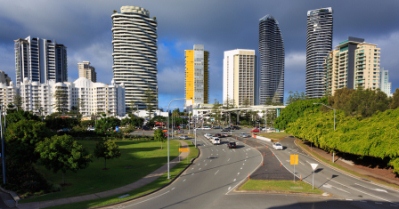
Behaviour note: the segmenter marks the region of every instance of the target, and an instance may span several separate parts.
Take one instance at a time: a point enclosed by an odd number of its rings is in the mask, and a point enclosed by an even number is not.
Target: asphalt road
[[[294,139],[287,137],[281,141],[285,148],[284,150],[274,150],[272,147],[272,143],[259,140],[255,140],[260,143],[271,148],[274,156],[276,156],[282,165],[293,174],[294,172],[294,166],[290,164],[290,154],[298,154],[299,162],[297,166],[295,166],[295,174],[297,178],[300,178],[304,181],[312,185],[341,200],[366,202],[379,205],[384,204],[399,208],[399,191],[379,185],[372,182],[349,175],[333,169],[317,161],[310,156],[309,156],[297,147],[294,143]],[[314,172],[310,164],[318,164]]]
[[[372,209],[399,208],[399,198],[398,191],[368,182],[336,171],[318,162],[303,152],[293,143],[293,139],[289,138],[282,140],[285,150],[275,150],[271,148],[271,143],[251,138],[243,139],[235,136],[223,139],[223,141],[238,140],[239,147],[230,151],[225,144],[213,145],[202,135],[207,132],[215,133],[221,130],[198,131],[197,138],[201,155],[177,180],[167,187],[151,195],[116,206],[120,208],[186,208],[192,209],[201,208],[223,208],[236,209],[248,208],[261,209],[265,208],[282,209],[294,208],[299,209],[332,209],[341,208],[354,209],[363,208]],[[295,168],[296,181],[300,179],[326,192],[330,196],[310,195],[296,195],[243,192],[234,192],[235,188],[250,175],[251,178],[288,179],[294,179],[294,169],[289,160],[291,154],[299,154],[299,163]],[[314,176],[310,163],[318,164]],[[236,131],[237,134],[242,131]]]
[[[123,204],[123,208],[188,208],[192,209],[197,208],[212,208],[214,204],[220,204],[216,201],[230,192],[243,181],[262,163],[262,156],[256,149],[240,144],[238,148],[234,149],[229,149],[225,143],[218,145],[214,145],[203,136],[206,131],[198,131],[197,138],[197,144],[202,144],[199,147],[201,154],[199,158],[195,160],[194,164],[183,173],[177,180],[167,187],[154,194]],[[230,140],[235,140],[232,138],[223,138],[223,142]]]

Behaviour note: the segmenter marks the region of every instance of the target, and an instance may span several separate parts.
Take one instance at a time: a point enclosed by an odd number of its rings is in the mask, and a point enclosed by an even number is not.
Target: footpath
[[[153,172],[149,174],[143,178],[133,183],[121,187],[106,191],[96,193],[92,194],[72,197],[45,201],[19,204],[15,204],[15,201],[11,204],[7,204],[7,207],[0,207],[3,208],[8,208],[31,209],[36,209],[50,207],[59,205],[68,204],[85,201],[92,200],[118,195],[122,195],[133,190],[137,189],[154,181],[167,172],[167,163]],[[190,152],[182,152],[179,156],[174,159],[170,161],[170,168],[172,168],[178,164],[180,160],[187,158]],[[184,141],[180,141],[182,147],[189,145]],[[3,199],[5,202],[10,200]]]

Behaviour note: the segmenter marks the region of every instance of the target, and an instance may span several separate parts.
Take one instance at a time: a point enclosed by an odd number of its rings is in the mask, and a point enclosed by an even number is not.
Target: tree
[[[154,91],[149,89],[145,91],[145,98],[146,110],[148,111],[149,117],[150,119],[152,114],[152,113],[154,109],[154,105],[152,105],[156,102],[155,99],[156,99],[154,95],[155,95]]]
[[[215,123],[216,121],[219,126],[220,124],[221,115],[220,112],[221,114],[220,107],[223,105],[221,104],[215,99],[214,103],[212,107],[212,110],[211,111],[215,118]]]
[[[287,98],[286,104],[291,104],[293,102],[300,100],[305,100],[306,98],[306,94],[304,92],[300,92],[296,91],[295,92],[289,91],[289,96]]]
[[[22,109],[22,96],[21,98],[20,94],[16,94],[13,99],[14,99],[14,102],[15,106],[19,107],[18,108],[18,109]]]
[[[38,143],[35,149],[36,152],[40,154],[40,162],[44,165],[46,169],[51,170],[56,174],[60,170],[63,174],[63,183],[65,184],[64,176],[67,171],[77,172],[78,170],[86,168],[92,160],[91,161],[91,156],[86,149],[69,135],[64,135],[58,136],[56,135],[50,138],[46,138],[45,140]]]
[[[399,107],[399,88],[397,88],[393,94],[390,104],[390,109],[395,109]]]
[[[156,129],[154,132],[154,140],[161,141],[161,150],[162,148],[163,143],[166,138],[162,130],[160,129]]]
[[[97,158],[104,158],[104,170],[106,170],[106,160],[109,159],[119,158],[121,155],[121,153],[117,144],[112,140],[101,140],[97,142],[94,152],[94,156]]]

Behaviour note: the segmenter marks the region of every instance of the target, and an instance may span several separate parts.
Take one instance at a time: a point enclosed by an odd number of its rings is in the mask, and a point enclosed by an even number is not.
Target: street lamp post
[[[2,117],[1,117],[3,113],[3,105],[0,105],[0,128],[1,146],[1,150],[2,166],[3,183],[4,184],[6,184],[6,174],[5,157],[5,145],[3,135],[3,126]]]
[[[317,105],[319,104],[324,106],[328,108],[333,110],[334,116],[334,132],[336,129],[336,109],[330,106],[326,105],[322,103],[314,103],[312,104]],[[333,152],[332,161],[334,164],[334,160],[335,156],[334,156],[335,154],[333,150]]]
[[[174,101],[181,100],[185,100],[185,98],[180,98],[178,99],[173,99],[169,102],[167,110],[168,115],[167,132],[167,171],[168,169],[167,179],[170,179],[170,143],[169,145],[170,141],[169,122],[169,110],[170,104]]]

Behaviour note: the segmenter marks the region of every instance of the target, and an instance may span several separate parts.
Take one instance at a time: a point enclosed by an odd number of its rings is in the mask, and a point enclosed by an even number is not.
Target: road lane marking
[[[162,196],[170,192],[169,190],[157,196],[155,196],[151,198],[149,198],[145,200],[138,202],[134,204],[132,204],[132,206],[140,204],[148,201]]]
[[[242,170],[242,167],[239,169]]]
[[[235,182],[237,180],[235,179],[232,181]]]
[[[305,165],[303,162],[299,161],[299,162],[301,165]]]
[[[199,170],[203,169],[201,168],[197,169]]]
[[[383,189],[376,188],[373,190],[380,192],[388,193],[388,191]],[[372,190],[372,189],[369,188],[360,184],[356,183],[355,184],[364,188]]]
[[[371,194],[368,193],[359,189],[357,189],[354,187],[350,187],[350,189],[352,189],[357,191],[368,195],[372,197],[380,199],[390,203],[394,203],[384,198]],[[337,181],[331,179],[331,181],[341,185],[344,187],[345,187],[349,188],[349,187]]]
[[[170,190],[172,191],[176,188],[174,187]]]
[[[187,181],[185,180],[187,179],[183,179],[183,182]]]
[[[214,175],[216,175],[219,171],[220,170],[217,170]]]
[[[379,192],[383,192],[388,193],[388,191],[381,189],[376,188],[375,190]]]
[[[231,188],[231,187],[230,185],[228,188],[228,192]]]
[[[204,165],[207,166],[207,163]]]
[[[228,163],[230,161],[230,157],[227,161]]]
[[[240,173],[239,171],[237,174],[237,177]]]

